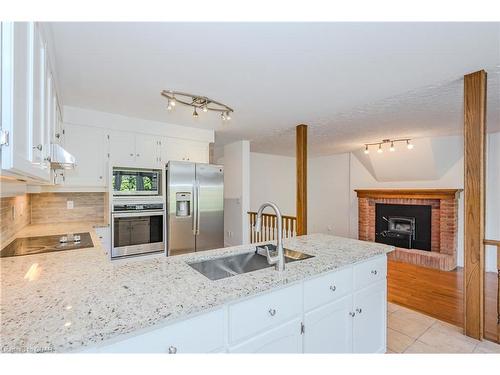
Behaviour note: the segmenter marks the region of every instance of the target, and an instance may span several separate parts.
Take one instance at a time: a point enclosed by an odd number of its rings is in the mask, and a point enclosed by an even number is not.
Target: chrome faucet
[[[255,227],[255,232],[258,233],[261,231],[262,225],[262,216],[263,210],[267,207],[271,207],[275,211],[277,218],[277,242],[276,246],[277,250],[277,255],[273,257],[270,256],[269,249],[265,246],[266,252],[266,256],[267,260],[270,265],[275,265],[275,269],[278,271],[283,271],[285,268],[285,259],[283,246],[282,241],[283,237],[282,222],[282,215],[280,210],[277,205],[271,202],[267,202],[261,205],[257,213],[257,217]]]

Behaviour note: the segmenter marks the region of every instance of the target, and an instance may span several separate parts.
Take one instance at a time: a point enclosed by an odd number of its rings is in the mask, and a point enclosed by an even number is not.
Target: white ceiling
[[[500,23],[186,23],[51,23],[59,82],[63,104],[189,126],[216,129],[216,144],[221,145],[237,139],[251,139],[253,151],[294,155],[294,126],[301,123],[309,124],[310,154],[321,155],[358,149],[363,143],[389,137],[418,137],[461,133],[462,124],[462,75],[482,68],[489,72],[488,126],[500,131]],[[187,107],[178,107],[173,113],[167,112],[165,100],[160,96],[161,89],[171,89],[204,95],[223,102],[236,109],[232,121],[224,124],[215,113],[202,113],[196,121]]]

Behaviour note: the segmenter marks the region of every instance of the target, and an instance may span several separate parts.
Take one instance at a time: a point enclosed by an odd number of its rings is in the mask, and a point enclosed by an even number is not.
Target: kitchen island
[[[287,264],[284,272],[276,272],[273,267],[212,281],[188,265],[190,263],[255,250],[255,245],[245,245],[171,257],[158,256],[112,261],[106,256],[92,227],[83,225],[71,227],[72,231],[90,230],[95,244],[93,248],[1,259],[1,343],[3,352],[178,352],[256,352],[260,351],[297,352],[374,352],[385,352],[386,308],[386,254],[394,249],[389,246],[321,234],[315,234],[284,240],[285,248],[311,254],[312,258]],[[41,226],[24,230],[30,235],[46,234],[49,228]],[[335,334],[324,327],[337,327],[342,330],[335,339],[330,340]]]

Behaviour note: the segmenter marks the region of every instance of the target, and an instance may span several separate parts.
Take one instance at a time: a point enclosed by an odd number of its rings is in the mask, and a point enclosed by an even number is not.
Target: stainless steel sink
[[[254,271],[274,266],[273,265],[269,265],[265,256],[259,251],[252,251],[252,252],[233,255],[199,262],[187,263],[193,268],[211,280],[216,280]],[[307,254],[288,249],[284,249],[285,261],[287,263],[304,260],[314,256]],[[272,250],[273,245],[268,245],[270,250]]]

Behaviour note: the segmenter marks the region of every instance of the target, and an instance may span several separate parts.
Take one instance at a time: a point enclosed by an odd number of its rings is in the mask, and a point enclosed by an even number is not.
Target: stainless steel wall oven
[[[165,217],[164,205],[161,203],[147,203],[141,204],[133,203],[129,204],[119,203],[113,204],[112,221],[112,245],[111,258],[116,258],[153,253],[165,252],[165,227],[164,223]]]

